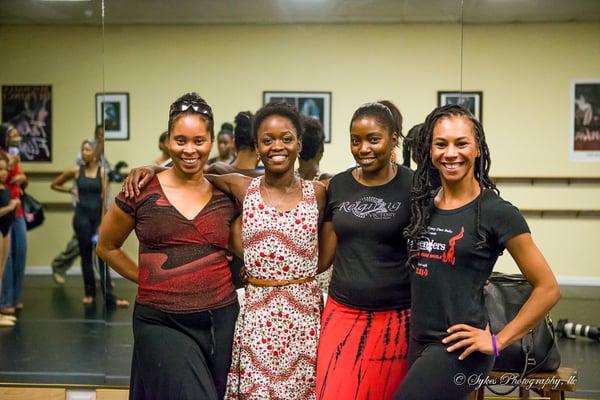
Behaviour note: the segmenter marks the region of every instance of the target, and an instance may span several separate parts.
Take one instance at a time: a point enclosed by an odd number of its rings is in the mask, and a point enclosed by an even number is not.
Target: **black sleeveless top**
[[[99,166],[95,178],[89,178],[85,176],[85,166],[80,166],[79,175],[76,181],[79,201],[76,206],[77,210],[88,213],[101,213],[102,209],[102,191],[101,170]]]

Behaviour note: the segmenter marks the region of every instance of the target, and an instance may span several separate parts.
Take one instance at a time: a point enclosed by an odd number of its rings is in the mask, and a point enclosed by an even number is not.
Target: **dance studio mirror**
[[[81,274],[67,274],[65,285],[55,285],[51,274],[50,261],[62,251],[72,236],[73,209],[69,195],[50,190],[51,181],[62,171],[74,166],[83,139],[91,139],[97,122],[104,125],[106,160],[124,174],[123,161],[131,167],[153,163],[159,154],[157,137],[166,129],[169,104],[185,92],[196,91],[214,108],[216,132],[223,122],[232,122],[237,111],[258,109],[262,105],[264,92],[309,92],[331,100],[327,127],[329,138],[320,169],[333,173],[343,170],[354,163],[349,150],[348,125],[352,113],[361,103],[388,98],[398,105],[404,116],[404,131],[421,121],[437,103],[437,90],[456,90],[461,88],[461,0],[374,0],[365,2],[272,0],[263,2],[186,0],[167,2],[155,0],[29,1],[2,1],[2,48],[6,56],[0,82],[5,86],[51,86],[52,161],[22,163],[31,180],[27,191],[46,205],[44,225],[28,232],[27,274],[25,278],[24,308],[15,327],[0,329],[1,349],[11,355],[0,360],[0,382],[76,384],[127,386],[132,349],[131,308],[105,307],[100,287],[92,307],[81,304],[84,293]],[[134,304],[136,286],[123,279],[113,279],[114,293]],[[118,174],[113,174],[106,200],[110,203],[120,189]],[[137,261],[137,242],[133,234],[124,246],[127,252]],[[78,258],[72,270],[80,271]]]
[[[80,151],[84,140],[93,140],[96,125],[102,121],[96,117],[96,94],[103,92],[102,17],[102,4],[100,0],[74,2],[9,0],[0,2],[0,46],[2,57],[0,80],[2,87],[2,122],[14,124],[21,133],[21,144],[9,150],[19,153],[21,168],[28,177],[26,192],[44,205],[44,223],[26,232],[26,241],[13,235],[13,245],[26,252],[26,266],[21,297],[15,296],[5,302],[7,285],[18,291],[19,283],[14,281],[19,265],[12,261],[12,271],[7,267],[3,287],[2,312],[11,311],[9,307],[22,303],[23,309],[16,311],[16,326],[0,328],[0,382],[104,384],[105,371],[103,357],[105,346],[105,309],[100,291],[96,302],[85,306],[82,302],[84,294],[79,259],[75,257],[79,252],[73,226],[75,196],[70,192],[76,181],[70,178],[79,170],[75,164],[93,162],[102,155],[90,158]],[[53,281],[51,265],[68,267],[72,261],[73,265],[64,278],[58,274],[59,285]],[[50,189],[52,182],[66,170],[65,183],[55,190]],[[52,262],[66,247],[70,247],[62,261]],[[6,275],[13,272],[13,281]],[[86,144],[85,154],[91,147]]]

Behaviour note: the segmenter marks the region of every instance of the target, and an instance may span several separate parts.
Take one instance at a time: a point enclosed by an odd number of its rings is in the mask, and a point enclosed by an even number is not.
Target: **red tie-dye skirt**
[[[383,400],[391,399],[407,372],[408,368],[407,358],[408,348],[410,309],[385,311],[366,311],[347,307],[328,298],[321,320],[321,331],[317,357],[317,378],[316,387],[317,399],[322,400],[372,399]]]

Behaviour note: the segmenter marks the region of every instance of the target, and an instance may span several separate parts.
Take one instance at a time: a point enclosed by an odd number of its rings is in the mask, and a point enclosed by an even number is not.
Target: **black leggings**
[[[93,267],[93,248],[92,238],[96,233],[100,223],[101,215],[101,210],[87,210],[81,207],[76,207],[73,222],[73,226],[77,239],[80,253],[82,272],[84,284],[84,291],[86,296],[96,297],[96,284]],[[101,278],[101,284],[102,290],[105,296],[105,300],[109,306],[114,305],[116,298],[113,294],[111,280],[109,273],[105,266],[104,262],[98,258],[98,271]]]
[[[239,311],[237,300],[234,304],[210,311],[181,314],[163,312],[147,306],[136,304],[133,317],[134,344],[131,374],[130,399],[141,400],[169,400],[224,399],[227,376],[230,366],[235,322]]]
[[[434,343],[420,343],[411,339],[409,346],[409,371],[394,396],[394,400],[458,400],[467,399],[469,393],[478,388],[478,383],[487,376],[488,372],[492,369],[496,357],[478,352],[471,353],[465,360],[457,360],[462,350],[456,350],[451,353],[446,351],[447,345]]]

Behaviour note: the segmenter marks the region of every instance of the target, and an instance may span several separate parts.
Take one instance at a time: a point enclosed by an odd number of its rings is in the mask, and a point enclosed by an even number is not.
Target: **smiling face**
[[[476,159],[480,156],[480,150],[474,132],[474,127],[471,121],[464,117],[458,116],[450,116],[438,120],[433,129],[432,140],[430,154],[433,166],[439,171],[441,179],[447,183],[455,183],[464,180],[475,180],[474,172]]]
[[[192,175],[201,173],[208,158],[212,145],[211,135],[209,131],[208,122],[198,114],[184,114],[176,119],[169,134],[169,151],[173,161],[175,168],[187,175]]]
[[[287,118],[277,115],[272,115],[263,120],[258,128],[256,149],[267,171],[277,173],[283,173],[289,170],[293,170],[295,162],[301,149],[301,142],[299,141],[296,129],[291,121]]]
[[[387,128],[380,124],[375,117],[369,116],[364,116],[357,119],[352,123],[350,131],[351,143],[351,151],[357,164],[362,168],[364,172],[373,173],[381,170],[381,169],[390,165],[392,152],[398,143],[398,137],[396,133],[390,134]]]

